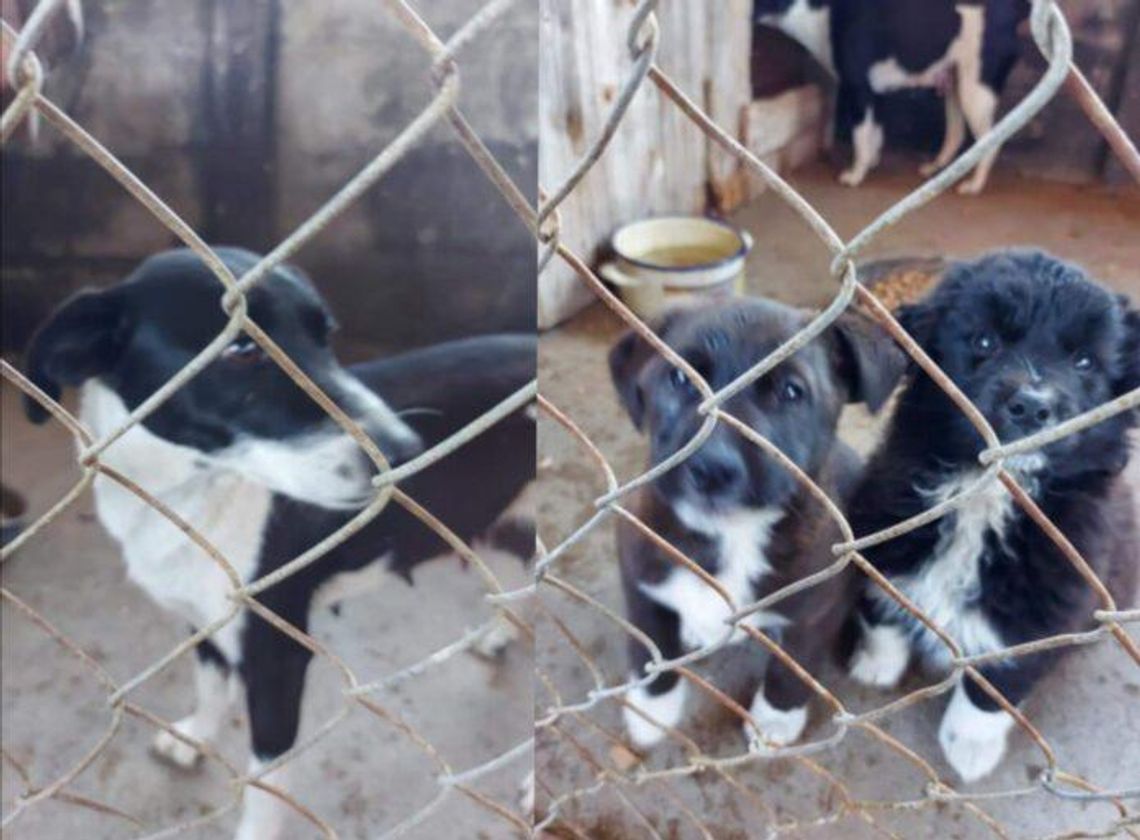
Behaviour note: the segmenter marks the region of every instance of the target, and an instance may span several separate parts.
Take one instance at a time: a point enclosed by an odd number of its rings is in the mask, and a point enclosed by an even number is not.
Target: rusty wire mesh
[[[460,69],[457,57],[509,11],[515,0],[489,0],[446,41],[440,39],[407,1],[385,0],[384,8],[425,54],[434,92],[427,106],[335,194],[242,277],[235,277],[196,232],[105,147],[43,94],[44,72],[34,50],[49,21],[67,0],[43,0],[17,35],[5,24],[5,33],[17,36],[6,72],[17,95],[3,114],[0,131],[5,142],[22,122],[37,114],[107,172],[155,218],[207,264],[219,282],[219,303],[229,318],[224,328],[190,363],[129,414],[122,427],[96,441],[79,420],[4,361],[3,377],[46,409],[77,440],[82,477],[62,498],[3,550],[3,560],[34,539],[80,497],[98,474],[118,483],[168,519],[225,572],[231,584],[229,609],[223,617],[204,627],[132,678],[119,682],[47,617],[6,586],[1,591],[3,602],[79,661],[107,692],[107,728],[93,736],[81,759],[55,779],[38,779],[6,750],[2,758],[21,778],[24,791],[2,821],[5,829],[34,807],[53,798],[132,821],[132,817],[116,807],[69,791],[69,787],[106,749],[129,715],[194,747],[223,768],[232,781],[232,796],[205,814],[145,836],[168,836],[211,823],[238,806],[247,787],[263,789],[287,804],[324,837],[336,837],[335,828],[307,807],[297,795],[265,782],[262,778],[322,740],[358,706],[401,733],[431,761],[438,789],[430,800],[409,808],[406,816],[381,832],[383,837],[399,837],[430,818],[457,791],[494,816],[494,822],[517,832],[526,832],[530,819],[479,789],[480,780],[510,765],[521,779],[533,744],[529,738],[471,768],[455,768],[424,734],[379,696],[391,685],[438,667],[473,645],[494,622],[508,621],[527,637],[532,636],[525,609],[532,587],[507,592],[489,566],[446,526],[396,487],[395,482],[429,466],[536,398],[534,381],[444,441],[394,470],[373,441],[292,362],[246,313],[246,293],[372,187],[437,124],[447,122],[466,150],[529,229],[536,230],[534,209],[475,133],[459,108]],[[100,455],[129,429],[138,424],[214,359],[241,332],[249,336],[358,443],[378,468],[375,499],[339,529],[265,577],[244,583],[228,560],[192,522],[186,522],[145,489],[101,462]],[[400,504],[479,571],[486,593],[487,624],[395,674],[361,678],[338,655],[255,600],[258,593],[320,559],[378,515],[388,503]],[[246,776],[211,745],[194,741],[132,699],[132,693],[246,609],[335,667],[343,684],[341,709],[255,776]]]
[[[538,665],[536,723],[537,765],[580,765],[589,783],[556,790],[540,772],[538,828],[584,838],[599,828],[578,822],[577,810],[584,801],[610,793],[620,812],[648,836],[719,836],[723,826],[685,801],[681,784],[694,777],[713,778],[736,791],[748,812],[734,829],[749,828],[748,836],[791,836],[853,818],[877,836],[898,836],[880,821],[883,813],[955,806],[985,832],[1005,838],[1013,832],[984,810],[985,800],[1034,795],[1111,803],[1114,821],[1069,836],[1140,836],[1140,817],[1124,801],[1140,794],[1137,788],[1104,789],[1063,767],[1056,752],[1032,722],[980,675],[978,666],[996,657],[1017,657],[1048,648],[1091,644],[1111,637],[1137,666],[1140,649],[1122,625],[1140,620],[1140,610],[1121,610],[1086,561],[1004,468],[1002,462],[1140,405],[1138,389],[1046,431],[1003,446],[986,420],[856,277],[855,260],[876,237],[941,194],[970,171],[984,155],[1018,131],[1064,87],[1073,95],[1129,172],[1140,182],[1140,155],[1072,62],[1072,39],[1064,15],[1052,0],[1032,0],[1031,35],[1049,65],[1033,90],[957,160],[845,241],[799,193],[705,114],[665,71],[669,57],[658,57],[659,26],[656,0],[641,0],[628,27],[629,69],[599,133],[562,183],[549,191],[539,208],[540,273],[556,256],[566,262],[598,298],[670,363],[681,369],[701,394],[704,423],[692,439],[668,459],[623,484],[599,447],[567,411],[541,395],[538,402],[554,435],[565,435],[607,488],[588,517],[554,543],[540,520],[540,548],[536,572],[544,645],[570,647],[567,656],[594,684],[583,696],[562,697],[554,679]],[[605,287],[583,259],[561,240],[558,209],[606,150],[636,94],[648,80],[706,136],[767,185],[804,220],[832,257],[831,273],[839,288],[828,306],[799,333],[715,394],[701,376]],[[919,515],[877,533],[857,535],[828,496],[773,445],[720,406],[813,339],[854,303],[874,317],[968,417],[986,442],[976,482]],[[964,656],[958,644],[868,563],[860,552],[946,515],[982,489],[999,481],[1093,589],[1100,603],[1092,631],[1049,637],[982,656]],[[699,447],[718,423],[726,423],[786,468],[824,506],[842,534],[830,567],[751,604],[734,604],[715,579],[622,506],[627,495],[685,459]],[[735,627],[798,674],[831,711],[830,732],[819,739],[755,754],[710,755],[684,733],[660,727],[685,758],[660,769],[633,768],[621,735],[590,716],[604,703],[628,705],[625,692],[671,670],[745,722],[750,712],[689,667],[728,645]],[[952,670],[947,678],[866,712],[852,713],[835,693],[795,662],[770,636],[741,621],[853,565],[936,635],[951,655]],[[715,589],[732,611],[721,640],[668,661],[643,632],[572,580],[571,552],[592,532],[619,519],[626,520],[673,559]],[[924,758],[884,730],[882,721],[919,702],[949,691],[968,674],[1014,719],[1039,749],[1045,768],[1030,784],[1014,789],[974,794],[957,791]],[[925,782],[924,796],[906,801],[868,801],[857,798],[847,780],[835,776],[813,758],[858,730],[910,764]],[[737,771],[776,758],[789,758],[828,788],[830,805],[813,818],[787,818]],[[592,649],[557,614],[555,607],[591,613],[590,619],[644,644],[651,657],[642,674],[610,682]],[[662,807],[651,813],[629,794],[652,786]],[[592,750],[590,739],[617,750]]]

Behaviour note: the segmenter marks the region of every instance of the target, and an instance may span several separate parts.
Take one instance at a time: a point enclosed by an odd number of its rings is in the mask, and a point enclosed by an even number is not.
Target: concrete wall
[[[428,57],[373,0],[242,0],[184,0],[159,5],[147,0],[87,1],[88,35],[81,52],[59,60],[48,78],[47,93],[123,160],[209,240],[265,250],[299,224],[414,119],[431,98]],[[300,253],[295,261],[311,273],[332,304],[349,344],[396,348],[487,330],[534,328],[534,248],[527,231],[443,125],[408,155],[387,177]],[[172,237],[94,165],[46,127],[34,143],[25,136],[5,151],[3,162],[4,347],[19,347],[50,305],[83,284],[113,282],[145,255],[172,244]],[[537,14],[533,4],[521,3],[459,55],[463,107],[483,139],[524,190],[534,192],[537,151]],[[445,38],[484,4],[478,0],[422,0],[416,9]]]

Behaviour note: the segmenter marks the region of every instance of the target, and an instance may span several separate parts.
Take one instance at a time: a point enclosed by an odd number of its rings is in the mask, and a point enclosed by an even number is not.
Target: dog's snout
[[[1006,402],[1004,413],[1009,422],[1017,428],[1026,432],[1032,432],[1043,428],[1055,419],[1057,411],[1056,398],[1050,390],[1024,386],[1017,389]]]
[[[688,471],[695,487],[701,494],[711,496],[723,495],[738,488],[743,484],[745,477],[744,465],[739,456],[732,450],[725,448],[717,448],[710,451],[701,451],[691,459],[688,465]]]

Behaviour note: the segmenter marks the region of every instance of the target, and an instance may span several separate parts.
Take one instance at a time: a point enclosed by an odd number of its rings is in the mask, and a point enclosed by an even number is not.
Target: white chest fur
[[[892,580],[933,622],[945,630],[959,645],[967,656],[986,653],[1005,647],[1002,638],[975,604],[980,591],[980,566],[987,541],[992,533],[1000,543],[1004,538],[1013,512],[1013,499],[996,479],[964,500],[951,519],[944,519],[941,532],[930,559],[915,574],[898,577]],[[949,652],[941,640],[910,616],[890,597],[876,587],[872,593],[912,630],[920,652],[932,665],[946,667],[949,663]],[[947,482],[940,487],[921,491],[934,503],[947,499],[977,481],[980,473],[972,472]]]
[[[226,557],[244,583],[254,575],[273,494],[267,488],[203,461],[195,450],[165,441],[138,425],[109,447],[100,460],[134,481],[189,523]],[[159,512],[113,480],[99,474],[94,483],[96,511],[101,523],[120,545],[130,578],[159,603],[199,627],[223,616],[231,605],[225,594],[232,587],[228,577],[213,559]],[[125,420],[128,411],[118,396],[94,380],[85,385],[81,394],[80,419],[98,436],[110,432]],[[213,638],[232,661],[237,661],[240,622],[231,622]]]
[[[717,541],[719,563],[715,578],[728,594],[737,609],[754,601],[754,586],[770,569],[765,554],[773,527],[783,515],[783,511],[767,509],[743,510],[729,514],[707,515],[681,504],[675,511],[686,526]],[[642,584],[641,588],[650,598],[675,611],[680,617],[682,642],[686,648],[695,649],[719,642],[727,633],[726,621],[732,610],[719,593],[697,575],[684,568],[676,568],[661,583]],[[776,614],[760,612],[752,615],[749,621],[756,627],[778,626],[784,620]],[[745,634],[737,629],[733,641],[741,640]]]

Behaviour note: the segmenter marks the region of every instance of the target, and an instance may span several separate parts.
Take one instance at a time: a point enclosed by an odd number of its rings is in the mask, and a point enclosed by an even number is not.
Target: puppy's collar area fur
[[[670,507],[677,519],[685,528],[710,540],[721,540],[737,535],[743,535],[750,531],[759,536],[769,534],[771,530],[785,515],[785,510],[771,507],[739,507],[727,512],[703,510],[698,506],[687,500],[671,503]]]
[[[213,476],[229,475],[300,501],[334,510],[356,510],[367,504],[372,495],[364,457],[355,441],[330,419],[314,432],[286,441],[275,441],[242,437],[224,449],[208,453],[158,437],[143,424],[135,425],[107,451],[110,456],[130,458],[141,476],[145,475],[147,489],[161,494],[193,482],[199,485]],[[87,426],[99,437],[126,423],[130,411],[114,390],[96,378],[86,382],[81,391],[81,416]],[[164,465],[162,470],[146,470],[147,462]]]

